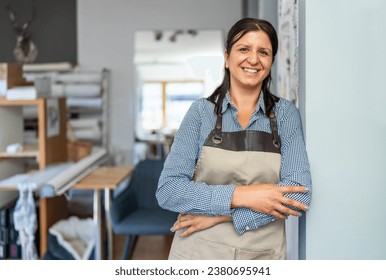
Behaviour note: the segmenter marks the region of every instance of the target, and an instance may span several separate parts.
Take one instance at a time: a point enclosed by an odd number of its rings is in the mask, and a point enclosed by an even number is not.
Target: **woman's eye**
[[[240,51],[243,52],[247,52],[248,50],[248,48],[241,48]]]
[[[269,52],[265,50],[259,50],[259,54],[264,56],[268,56],[269,54]]]

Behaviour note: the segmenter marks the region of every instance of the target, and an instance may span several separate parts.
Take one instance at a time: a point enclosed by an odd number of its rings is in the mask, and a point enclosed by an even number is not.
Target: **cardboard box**
[[[13,87],[18,86],[23,86],[31,84],[24,79],[23,75],[23,71],[22,64],[12,63],[0,63],[0,95],[5,95],[7,90]]]

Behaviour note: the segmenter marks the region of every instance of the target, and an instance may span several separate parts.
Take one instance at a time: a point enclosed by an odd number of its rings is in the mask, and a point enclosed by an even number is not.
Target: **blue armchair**
[[[160,174],[163,168],[164,160],[151,160],[147,159],[139,162],[136,166],[128,187],[123,190],[117,197],[112,200],[111,207],[111,216],[113,232],[117,234],[123,234],[127,235],[124,251],[122,255],[122,259],[131,259],[139,236],[142,235],[162,235],[173,234],[170,230],[177,218],[178,213],[171,212],[163,209],[159,206],[155,196],[156,191]]]

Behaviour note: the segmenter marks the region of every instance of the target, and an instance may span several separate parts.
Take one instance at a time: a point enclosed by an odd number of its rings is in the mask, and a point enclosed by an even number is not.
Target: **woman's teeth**
[[[245,68],[243,69],[245,72],[252,73],[256,73],[257,71],[257,69],[253,69]]]

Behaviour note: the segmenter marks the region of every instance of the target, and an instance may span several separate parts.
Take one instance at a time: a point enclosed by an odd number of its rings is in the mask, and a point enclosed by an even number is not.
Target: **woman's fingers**
[[[296,208],[304,211],[308,211],[308,205],[293,199],[288,198],[283,196],[283,197],[280,202],[282,202],[280,203],[286,207],[287,207]],[[289,209],[291,208],[287,208]]]
[[[271,211],[270,215],[271,215],[279,219],[282,219],[283,220],[287,218],[286,215],[285,215],[282,213],[276,210],[272,210],[274,211]]]
[[[180,237],[184,237],[188,236],[193,233],[199,230],[200,230],[196,223],[197,223],[197,216],[195,217],[191,215],[187,215],[181,214],[178,218],[178,219],[172,228],[171,231],[175,232],[181,229],[186,229],[182,234],[181,232]]]
[[[191,215],[187,214],[181,214],[178,216],[178,220],[179,222],[186,221],[192,218]]]
[[[207,229],[216,225],[220,223],[227,222],[231,222],[233,217],[227,216],[215,216],[197,215],[193,215],[183,214],[178,216],[178,219],[170,230],[174,232],[181,229],[185,229],[183,233],[179,236],[183,237],[187,236],[195,232]]]
[[[277,207],[277,211],[278,211],[283,214],[288,216],[289,215],[298,217],[302,215],[301,212],[297,211],[285,206],[286,205],[281,205]]]
[[[280,186],[279,188],[282,193],[295,193],[297,192],[302,193],[306,193],[310,190],[306,187],[300,186]]]
[[[188,227],[181,235],[180,233],[180,237],[184,237],[188,236],[193,233],[197,231],[192,227]]]
[[[174,225],[172,229],[173,229],[172,231],[174,232],[186,227],[188,227],[192,225],[192,224],[189,220],[187,221],[177,221]]]

